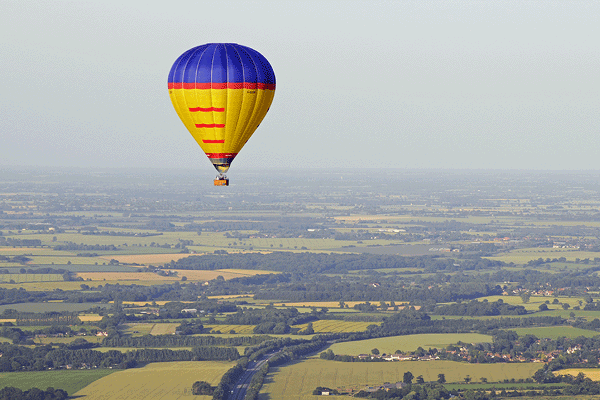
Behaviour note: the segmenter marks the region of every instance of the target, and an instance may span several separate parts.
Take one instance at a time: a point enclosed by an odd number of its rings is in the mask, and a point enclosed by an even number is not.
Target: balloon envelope
[[[273,100],[275,88],[275,77],[272,67],[265,57],[251,48],[233,43],[210,43],[193,48],[182,54],[174,63],[169,74],[168,83],[169,92],[172,103],[181,120],[213,164],[219,173],[227,172],[232,161],[252,135],[265,116]]]

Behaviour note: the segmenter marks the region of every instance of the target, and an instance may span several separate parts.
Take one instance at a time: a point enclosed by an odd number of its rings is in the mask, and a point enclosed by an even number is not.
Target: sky
[[[210,163],[177,117],[168,96],[167,75],[175,59],[189,48],[212,42],[234,42],[256,49],[269,60],[276,74],[277,86],[271,110],[231,166],[230,177],[236,170],[275,169],[393,168],[480,169],[600,170],[600,1],[457,1],[259,0],[179,1],[0,0],[0,168],[23,166],[94,168],[194,168],[215,172]]]

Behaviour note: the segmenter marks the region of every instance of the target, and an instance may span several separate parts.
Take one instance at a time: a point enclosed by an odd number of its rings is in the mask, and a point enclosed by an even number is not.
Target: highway
[[[243,400],[245,396],[250,383],[255,373],[259,371],[264,364],[272,357],[278,352],[273,352],[265,355],[259,360],[248,363],[248,367],[238,381],[235,387],[229,395],[228,398],[230,400]]]

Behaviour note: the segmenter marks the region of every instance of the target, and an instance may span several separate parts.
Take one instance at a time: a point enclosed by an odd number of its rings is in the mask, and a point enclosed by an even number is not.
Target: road
[[[228,397],[229,400],[243,400],[245,396],[250,383],[255,373],[259,371],[264,364],[272,357],[278,352],[273,352],[265,355],[259,360],[248,363],[248,367],[238,381],[235,387]]]

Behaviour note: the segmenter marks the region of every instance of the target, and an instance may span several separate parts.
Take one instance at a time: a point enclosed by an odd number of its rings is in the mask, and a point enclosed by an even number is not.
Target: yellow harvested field
[[[214,386],[218,384],[223,374],[235,364],[230,362],[208,361],[190,361],[186,362],[174,362],[152,363],[140,368],[129,369],[111,374],[94,382],[74,394],[73,397],[88,400],[184,400],[192,399],[199,400],[210,400],[213,396],[194,396],[191,392],[192,384],[199,380],[207,381]]]
[[[584,373],[584,375],[594,381],[600,381],[600,370],[596,368],[571,368],[569,369],[565,369],[553,372],[556,375],[569,375],[576,376],[580,373]]]
[[[8,322],[12,323],[16,323],[16,319],[0,319],[0,323],[4,323]]]
[[[207,281],[215,279],[219,276],[223,276],[225,280],[242,277],[273,273],[272,271],[252,270],[224,269],[226,270],[215,270],[211,271],[197,270],[170,270],[178,273],[174,276],[163,276],[150,272],[91,272],[77,273],[76,276],[80,277],[86,281],[89,279],[92,281],[144,281],[148,282],[157,281],[181,281],[181,278],[185,276],[188,281]]]
[[[90,314],[88,315],[79,315],[78,318],[83,322],[94,322],[102,320],[103,317],[99,315],[95,314]]]
[[[205,328],[211,328],[211,333],[215,333],[218,331],[224,334],[229,334],[232,329],[238,334],[252,334],[254,329],[255,325],[214,325],[208,324],[210,325],[204,325]]]
[[[172,260],[174,261],[191,256],[196,256],[200,254],[174,254],[154,254],[132,255],[113,255],[106,257],[102,257],[108,260],[115,259],[121,263],[125,263],[150,264],[154,265],[167,263]]]
[[[351,321],[329,320],[319,320],[313,322],[313,329],[315,333],[328,333],[351,332],[359,332],[366,331],[368,326],[373,325],[380,325],[380,322],[357,322]],[[294,328],[301,328],[303,331],[308,326],[308,322],[307,324],[295,325]]]

